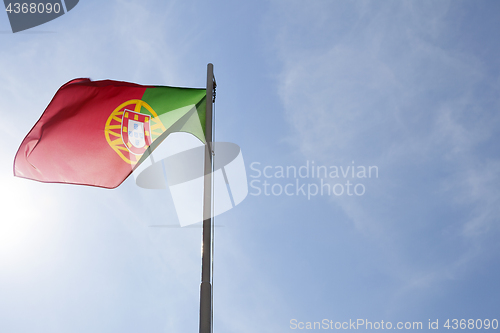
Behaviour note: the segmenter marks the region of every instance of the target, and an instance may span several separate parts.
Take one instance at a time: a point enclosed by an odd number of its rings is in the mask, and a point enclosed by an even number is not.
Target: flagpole
[[[211,274],[211,250],[212,236],[211,232],[212,222],[212,200],[211,196],[212,188],[212,124],[213,82],[213,64],[209,63],[207,67],[206,102],[206,112],[205,135],[206,143],[204,173],[204,189],[203,212],[204,218],[203,222],[202,241],[202,271],[200,291],[200,333],[212,333],[212,297]]]

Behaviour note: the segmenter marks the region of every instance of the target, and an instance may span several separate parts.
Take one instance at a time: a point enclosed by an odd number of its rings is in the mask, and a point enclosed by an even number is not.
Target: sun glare
[[[47,242],[47,238],[50,234],[47,229],[50,225],[45,226],[40,223],[49,215],[53,220],[60,216],[59,209],[59,205],[50,191],[45,191],[41,194],[39,190],[39,184],[32,183],[24,179],[12,177],[2,177],[1,181],[3,185],[0,189],[0,199],[2,203],[2,217],[0,221],[0,263],[3,265],[9,262],[16,262],[20,260],[42,242]]]

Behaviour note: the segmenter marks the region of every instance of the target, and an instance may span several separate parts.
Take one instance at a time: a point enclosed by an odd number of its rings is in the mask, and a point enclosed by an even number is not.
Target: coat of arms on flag
[[[150,105],[141,100],[134,99],[125,102],[119,105],[109,116],[105,125],[105,134],[107,142],[120,157],[127,163],[135,166],[147,149],[166,129],[157,114]]]
[[[142,155],[152,142],[151,138],[150,123],[150,116],[145,114],[138,113],[127,109],[125,109],[123,114],[122,123],[122,138],[123,142],[130,152],[137,155]]]

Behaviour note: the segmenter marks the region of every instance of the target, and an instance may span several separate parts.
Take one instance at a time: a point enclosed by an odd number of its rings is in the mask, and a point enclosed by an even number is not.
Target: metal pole
[[[204,218],[203,223],[202,248],[202,273],[200,291],[200,333],[211,333],[212,322],[212,309],[211,266],[211,243],[212,237],[211,233],[212,215],[211,209],[212,205],[211,201],[212,183],[212,106],[213,84],[213,66],[210,62],[207,67],[206,102],[206,122],[205,137],[206,141],[205,158],[204,194],[203,209]]]

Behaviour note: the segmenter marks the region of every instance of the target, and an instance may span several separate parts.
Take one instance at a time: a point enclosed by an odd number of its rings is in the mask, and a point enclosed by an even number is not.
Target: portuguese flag
[[[20,145],[14,161],[14,175],[43,182],[77,184],[111,188],[119,186],[144,159],[172,132],[189,132],[205,142],[204,130],[206,106],[206,89],[168,87],[164,86],[147,86],[110,80],[94,81],[87,79],[75,79],[65,84],[59,89],[42,115]]]

